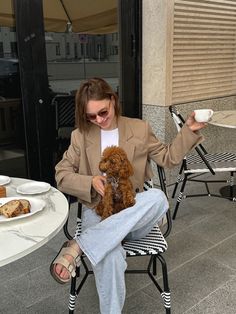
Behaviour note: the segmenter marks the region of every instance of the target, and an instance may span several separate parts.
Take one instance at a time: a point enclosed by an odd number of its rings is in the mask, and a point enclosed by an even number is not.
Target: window
[[[70,43],[67,42],[66,45],[66,54],[67,56],[70,55]]]
[[[58,42],[55,47],[56,49],[56,55],[59,56],[61,55],[60,49],[60,45]]]
[[[10,43],[11,51],[11,56],[13,57],[17,57],[18,56],[17,47],[17,43],[16,42],[12,42]]]
[[[118,46],[112,46],[112,54],[114,55],[118,55]]]
[[[74,43],[74,56],[77,60],[78,56],[78,50],[77,43]]]
[[[0,42],[0,57],[4,57],[3,44],[3,42]]]

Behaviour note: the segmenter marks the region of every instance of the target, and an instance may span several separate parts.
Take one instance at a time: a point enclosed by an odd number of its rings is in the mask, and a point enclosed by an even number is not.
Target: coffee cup
[[[195,114],[195,120],[198,122],[208,122],[212,116],[214,112],[212,111],[214,110],[208,109],[197,109],[199,110],[194,110]]]

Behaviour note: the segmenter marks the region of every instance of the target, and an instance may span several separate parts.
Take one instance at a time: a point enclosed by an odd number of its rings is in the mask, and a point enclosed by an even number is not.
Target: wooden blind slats
[[[173,48],[172,71],[172,103],[176,103],[193,101],[236,94],[236,1],[228,0],[201,0],[197,1],[191,0],[175,0],[174,9]]]

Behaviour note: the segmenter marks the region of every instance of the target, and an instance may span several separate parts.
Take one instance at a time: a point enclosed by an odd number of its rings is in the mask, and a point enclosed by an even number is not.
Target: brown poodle
[[[100,171],[106,174],[106,181],[104,195],[96,208],[96,212],[104,219],[108,217],[113,214],[117,213],[125,208],[133,206],[135,203],[133,188],[132,184],[129,177],[133,175],[133,169],[131,163],[130,163],[124,150],[116,146],[111,146],[106,148],[103,152],[103,156],[99,164]]]

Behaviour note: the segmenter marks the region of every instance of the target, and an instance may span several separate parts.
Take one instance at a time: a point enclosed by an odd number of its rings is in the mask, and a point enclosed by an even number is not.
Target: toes
[[[67,271],[66,268],[63,268],[60,274],[60,277],[64,279],[69,279],[70,275],[69,277],[68,269]]]
[[[63,267],[61,264],[56,264],[55,267],[55,272],[58,274],[56,275],[60,275]]]
[[[55,267],[55,271],[58,276],[63,279],[68,279],[69,277],[68,271],[65,267],[60,264],[56,264]]]

